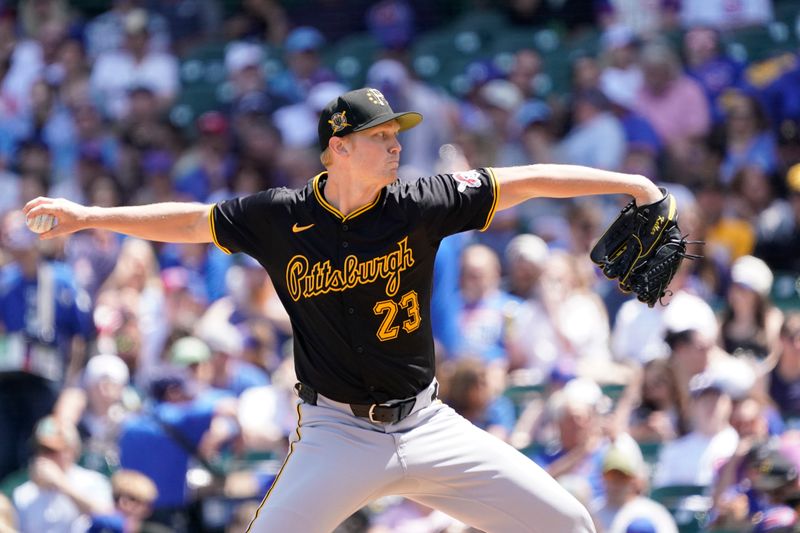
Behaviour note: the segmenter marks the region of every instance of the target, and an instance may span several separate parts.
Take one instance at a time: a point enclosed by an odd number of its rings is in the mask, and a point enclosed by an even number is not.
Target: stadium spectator
[[[111,477],[112,492],[115,506],[112,514],[92,516],[92,523],[86,533],[169,533],[169,528],[146,522],[152,512],[152,506],[157,496],[157,489],[154,483],[146,476],[136,471],[123,469],[115,472]]]
[[[540,163],[546,163],[555,161],[553,152],[556,145],[556,139],[550,123],[552,115],[550,107],[541,100],[528,100],[521,105],[513,117],[511,126],[515,133],[505,146],[498,161],[502,164],[514,165],[532,161]]]
[[[692,145],[709,132],[710,124],[710,115],[707,100],[697,82],[682,73],[679,61],[674,51],[666,45],[657,43],[649,43],[641,50],[640,61],[644,76],[644,85],[638,94],[633,109],[650,122],[673,157],[681,161],[687,161],[691,155]]]
[[[663,31],[667,32],[674,29],[678,24],[678,9],[681,3],[676,0],[664,0],[657,2],[641,2],[634,0],[601,0],[596,3],[600,12],[600,19],[601,23],[609,26],[620,25],[627,27],[634,31],[636,35],[647,38],[658,34]]]
[[[689,29],[683,36],[682,46],[687,74],[698,82],[707,96],[713,121],[719,124],[724,118],[724,112],[723,103],[730,89],[741,87],[743,83],[744,65],[725,55],[721,47],[719,31],[705,26],[698,26]]]
[[[296,103],[304,101],[307,97],[311,88],[317,84],[324,82],[336,81],[336,75],[323,64],[321,54],[322,50],[326,44],[326,40],[320,31],[313,27],[307,26],[302,26],[294,29],[287,35],[283,48],[288,68],[269,78],[269,91],[287,103]]]
[[[767,389],[769,396],[776,406],[782,417],[786,420],[795,419],[800,416],[800,314],[793,312],[786,315],[780,330],[779,341],[775,351],[776,361],[775,365],[768,374],[768,382]],[[793,427],[794,423],[789,424]]]
[[[160,109],[165,110],[171,105],[179,89],[178,67],[176,57],[166,52],[155,52],[149,49],[149,15],[144,9],[134,9],[124,15],[123,23],[125,38],[123,46],[119,49],[102,53],[96,60],[91,75],[91,85],[94,92],[104,105],[103,111],[105,115],[114,119],[122,119],[130,113],[129,90],[135,86],[142,85],[150,87],[157,96]]]
[[[662,505],[645,496],[647,489],[647,468],[641,458],[628,455],[625,451],[613,446],[608,449],[603,459],[602,470],[605,490],[603,498],[595,503],[592,515],[604,531],[611,533],[627,533],[634,522],[638,519],[645,518],[649,520],[653,532],[658,533],[677,533],[678,529],[674,519],[668,510]]]
[[[679,393],[672,369],[667,359],[654,359],[647,362],[629,383],[628,388],[616,407],[618,415],[627,418],[627,425],[629,433],[636,441],[641,443],[668,442],[687,432],[686,425],[686,414],[681,408]]]
[[[792,213],[789,201],[777,195],[777,184],[772,175],[767,173],[760,165],[747,165],[738,171],[731,184],[731,198],[736,204],[736,212],[750,222],[755,231],[757,242],[774,229],[775,225],[781,223],[788,223],[792,218]]]
[[[515,325],[516,314],[520,302],[500,288],[501,267],[498,256],[488,247],[478,244],[473,244],[464,249],[461,258],[459,292],[459,304],[455,310],[460,336],[460,342],[451,355],[456,358],[477,357],[487,363],[499,364],[504,367],[508,364],[507,342],[512,329]]]
[[[63,532],[84,531],[89,527],[91,515],[110,512],[113,506],[111,486],[104,476],[75,464],[81,452],[81,442],[76,428],[69,423],[49,415],[38,422],[34,431],[35,454],[29,467],[30,480],[14,489],[13,501],[17,514],[21,531]]]
[[[615,94],[618,101],[624,102],[628,108],[633,103],[643,83],[643,74],[638,62],[638,41],[634,32],[626,26],[614,25],[605,30],[602,36],[604,66],[601,72],[599,87],[608,98],[610,94]]]
[[[729,353],[735,356],[746,356],[758,359],[764,359],[778,340],[779,329],[783,321],[782,312],[770,302],[770,295],[773,279],[773,274],[762,260],[752,256],[742,256],[731,265],[731,283],[726,296],[725,307],[722,314],[720,334],[722,347]]]
[[[59,403],[63,403],[64,394],[75,392],[79,397],[73,401],[79,407],[69,414],[66,409],[60,409],[60,413],[75,420],[83,442],[82,465],[93,470],[109,475],[119,464],[119,455],[117,441],[120,427],[133,408],[138,407],[135,401],[125,400],[123,395],[129,383],[129,370],[121,358],[111,354],[100,354],[90,358],[83,373],[81,387],[65,390]]]
[[[610,170],[615,170],[621,167],[625,151],[625,132],[620,122],[609,110],[609,102],[599,89],[589,89],[575,95],[573,102],[573,126],[556,148],[555,155],[557,161],[575,164],[589,165]]]
[[[523,308],[517,312],[520,316],[512,333],[512,352],[516,365],[531,369],[546,376],[557,361],[568,359],[583,371],[592,371],[591,376],[599,376],[606,370],[611,358],[608,343],[610,332],[608,318],[604,307],[598,296],[590,291],[574,257],[562,252],[552,252],[546,262],[536,290],[536,298],[528,300]],[[575,320],[582,324],[581,329],[568,326]]]
[[[682,26],[686,28],[703,25],[719,29],[730,29],[739,27],[764,25],[773,19],[772,4],[771,0],[742,0],[732,5],[722,0],[683,0],[680,5],[680,18]]]
[[[769,437],[769,425],[767,407],[754,397],[748,397],[735,403],[731,416],[731,424],[739,436],[739,442],[735,452],[720,468],[714,482],[711,494],[713,501],[714,516],[713,522],[716,527],[733,527],[739,522],[755,513],[755,494],[747,471],[755,453],[766,443]]]
[[[157,260],[152,246],[147,242],[136,239],[124,239],[115,267],[101,288],[95,306],[95,319],[98,329],[98,348],[105,353],[114,353],[123,358],[131,371],[134,382],[141,385],[157,369],[162,348],[168,335],[172,317],[166,314],[164,286],[159,273]]]
[[[15,510],[12,503],[5,494],[0,493],[0,530],[5,531],[17,531],[17,519]]]
[[[228,392],[238,397],[250,387],[269,385],[269,379],[262,369],[241,359],[243,344],[242,334],[233,325],[222,323],[217,324],[206,324],[196,329],[200,339],[194,339],[193,344],[199,346],[188,349],[182,344],[185,339],[176,341],[172,349],[171,362],[179,366],[189,368],[199,387]]]
[[[738,435],[729,423],[732,406],[732,400],[727,388],[726,376],[709,372],[704,372],[694,375],[689,384],[689,391],[691,398],[689,405],[690,424],[692,429],[689,433],[673,441],[667,442],[662,449],[653,477],[653,486],[658,487],[680,484],[710,486],[720,463],[730,458],[734,453],[738,444]]]
[[[758,166],[768,174],[773,172],[777,169],[778,163],[776,140],[771,132],[763,110],[755,97],[740,93],[728,93],[722,102],[726,136],[726,153],[720,169],[722,182],[729,185],[737,171],[748,165]]]
[[[164,371],[151,382],[149,393],[153,403],[140,414],[128,420],[123,426],[119,441],[121,467],[144,473],[156,484],[158,496],[153,505],[152,521],[171,527],[174,532],[181,533],[196,531],[199,527],[191,513],[192,496],[187,487],[187,477],[190,461],[211,466],[210,462],[230,439],[238,435],[238,425],[235,421],[235,404],[217,395],[204,394],[195,398],[187,378],[181,373]]]
[[[176,191],[181,197],[198,201],[204,201],[214,192],[228,187],[236,167],[236,159],[230,150],[229,122],[222,113],[215,111],[210,111],[200,116],[197,120],[197,126],[200,136],[196,145],[188,150],[176,161],[174,169],[174,186]]]
[[[726,267],[738,258],[752,253],[755,243],[755,233],[749,221],[739,215],[729,200],[730,194],[729,187],[716,179],[710,181],[704,181],[695,185],[696,198],[701,219],[702,226],[698,232],[698,237],[704,240],[705,256],[719,265]]]
[[[555,449],[548,446],[533,455],[533,459],[557,479],[566,475],[575,475],[588,480],[593,498],[601,497],[604,492],[602,480],[603,460],[610,447],[616,446],[622,449],[625,454],[641,460],[641,453],[637,444],[627,433],[613,434],[603,413],[605,399],[599,386],[589,378],[579,378],[569,381],[561,390],[554,393],[548,401],[548,407],[558,428],[558,441]]]
[[[127,15],[138,8],[139,0],[113,0],[111,8],[90,21],[85,28],[87,54],[92,61],[97,60],[102,54],[121,50],[124,46],[125,30],[125,23]],[[167,21],[161,16],[155,13],[148,13],[147,22],[147,29],[149,36],[148,48],[156,52],[167,52],[170,47],[170,38]]]
[[[507,291],[518,298],[526,299],[535,297],[536,287],[550,253],[547,243],[538,236],[531,234],[520,234],[513,238],[506,248],[504,257],[507,268]]]
[[[442,382],[442,399],[457,412],[477,426],[502,440],[508,440],[513,429],[515,413],[513,405],[509,399],[493,391],[487,375],[487,368],[484,362],[476,358],[463,358],[451,363],[449,368],[443,369],[446,377]]]
[[[800,247],[800,162],[789,168],[786,175],[786,181],[791,209],[791,216],[774,220],[759,236],[753,255],[763,259],[773,270],[782,270],[794,272],[800,272],[800,254],[795,253]]]
[[[522,93],[525,99],[531,99],[541,96],[539,87],[541,78],[543,71],[543,62],[541,57],[538,52],[531,48],[525,48],[518,51],[514,56],[514,60],[508,75],[508,80],[515,84]]]

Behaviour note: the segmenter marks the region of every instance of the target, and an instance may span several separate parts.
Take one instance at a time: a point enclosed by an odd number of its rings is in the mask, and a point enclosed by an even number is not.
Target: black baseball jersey
[[[291,319],[294,335],[294,353],[297,378],[327,397],[341,402],[368,404],[413,396],[429,384],[434,375],[434,349],[430,318],[430,303],[435,255],[442,237],[469,229],[486,229],[492,220],[498,201],[498,183],[490,168],[423,178],[412,182],[397,181],[384,188],[373,202],[344,217],[323,195],[328,173],[317,174],[302,190],[270,189],[247,197],[220,202],[211,210],[210,223],[215,244],[227,253],[244,252],[255,258],[268,272]]]

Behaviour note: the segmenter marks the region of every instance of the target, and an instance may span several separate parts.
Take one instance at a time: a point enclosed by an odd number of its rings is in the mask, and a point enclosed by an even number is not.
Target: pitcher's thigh
[[[470,525],[491,533],[551,532],[568,533],[587,533],[595,531],[590,516],[583,505],[541,468],[514,448],[459,417],[445,422],[435,434],[429,434],[410,446],[414,458],[409,460],[414,466],[409,470],[420,485],[406,496],[419,502],[436,508]]]
[[[312,533],[329,533],[344,520],[368,502],[389,476],[396,475],[387,469],[394,446],[389,446],[390,436],[386,444],[372,438],[382,435],[368,435],[364,438],[348,434],[348,429],[330,425],[322,427],[301,427],[301,438],[291,445],[289,454],[281,470],[263,500],[247,533],[283,533],[297,531]]]

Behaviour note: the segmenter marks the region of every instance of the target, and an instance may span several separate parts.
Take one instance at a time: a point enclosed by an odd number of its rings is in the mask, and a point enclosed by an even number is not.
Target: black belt
[[[383,403],[365,404],[349,404],[354,415],[363,418],[367,419],[374,423],[394,424],[399,422],[405,418],[411,413],[416,402],[416,397],[412,397],[400,400],[392,400]],[[295,384],[295,389],[302,400],[311,405],[317,405],[317,399],[318,393],[313,389],[307,385],[299,382]],[[437,397],[438,385],[435,388],[431,398],[432,401]]]

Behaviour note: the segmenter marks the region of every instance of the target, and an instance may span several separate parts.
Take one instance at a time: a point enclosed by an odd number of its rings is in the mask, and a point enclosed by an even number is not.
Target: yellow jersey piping
[[[376,205],[379,202],[381,195],[380,191],[372,202],[360,208],[345,216],[324,198],[319,187],[319,178],[326,173],[325,171],[313,177],[313,189],[315,197],[321,206],[341,220],[343,222],[351,219],[367,211]]]
[[[301,434],[300,430],[302,418],[301,407],[302,402],[298,402],[296,407],[298,419],[296,431],[297,439],[292,442],[288,453],[282,465],[271,486],[262,500],[245,532],[246,533],[250,533],[252,528],[258,517],[260,512],[274,488],[277,484],[295,448],[295,446],[301,439]]]
[[[486,230],[490,225],[496,212],[499,199],[499,184],[492,168],[486,167],[486,169],[490,177],[490,181],[492,186],[492,194],[493,200],[484,226],[479,230],[482,232]]]
[[[232,253],[230,250],[220,244],[218,240],[216,235],[214,218],[213,214],[214,210],[218,205],[214,204],[209,211],[209,225],[213,242],[216,246],[226,254],[231,255]]]

